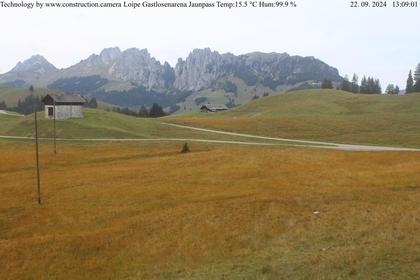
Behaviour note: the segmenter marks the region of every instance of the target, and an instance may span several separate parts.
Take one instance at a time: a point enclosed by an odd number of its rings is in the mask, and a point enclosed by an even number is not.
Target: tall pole
[[[56,104],[55,99],[53,102],[54,106],[53,110],[54,110],[53,114],[54,112],[54,154],[57,154],[56,138]]]
[[[37,114],[35,103],[35,96],[33,99],[33,107],[35,123],[35,134],[36,154],[36,163],[37,183],[37,190],[38,200],[38,204],[41,204],[41,196],[40,179],[39,160],[39,152],[38,133]],[[29,90],[33,95],[34,90],[33,86],[30,86]]]
[[[35,119],[35,131],[36,149],[36,163],[37,181],[37,188],[38,200],[38,204],[41,204],[41,195],[40,184],[40,180],[39,161],[39,151],[38,134],[37,115],[36,108],[35,110],[35,115],[34,113]]]

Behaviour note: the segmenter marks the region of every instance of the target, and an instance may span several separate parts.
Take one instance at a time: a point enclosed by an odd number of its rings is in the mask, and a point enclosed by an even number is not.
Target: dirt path
[[[129,139],[117,138],[76,138],[72,139],[64,138],[57,138],[56,141],[87,142],[175,142],[195,142],[219,144],[247,145],[262,146],[280,146],[297,147],[312,148],[331,149],[347,151],[399,151],[420,152],[420,149],[391,147],[377,146],[357,145],[333,143],[328,142],[312,141],[282,138],[268,137],[246,134],[222,131],[210,129],[206,129],[182,125],[167,123],[163,123],[163,124],[180,128],[195,130],[232,136],[237,136],[247,138],[262,139],[283,142],[289,142],[287,143],[266,143],[247,141],[214,140],[198,138],[133,138]],[[23,140],[34,140],[34,137],[12,136],[0,135],[0,139]],[[41,140],[47,140],[52,141],[54,138],[38,138]]]
[[[8,115],[13,116],[19,116],[19,117],[23,116],[23,115],[16,113],[11,113],[7,111],[3,110],[0,110],[0,114]]]
[[[248,145],[273,146],[293,146],[300,147],[303,145],[284,144],[266,143],[243,141],[215,140],[204,139],[192,138],[130,138],[93,138],[89,139],[85,138],[76,138],[72,139],[66,138],[56,138],[57,141],[83,142],[166,142],[176,141],[179,142],[199,142],[206,143],[225,144]],[[35,137],[14,136],[10,136],[0,135],[0,139],[21,140],[35,140]],[[45,140],[52,141],[54,138],[39,138],[39,140]],[[310,147],[309,145],[304,147]],[[317,146],[311,146],[314,147],[319,147]]]
[[[301,143],[297,146],[312,147],[328,149],[333,149],[351,151],[413,151],[420,152],[420,149],[379,146],[357,145],[336,143],[317,141],[301,140],[295,139],[281,138],[260,136],[256,135],[239,133],[222,131],[218,130],[199,128],[190,126],[174,124],[170,123],[163,123],[163,124],[176,127],[200,131],[227,135],[258,139],[259,139],[288,142]],[[290,144],[290,146],[295,146],[297,145]],[[288,145],[287,143],[283,145]]]

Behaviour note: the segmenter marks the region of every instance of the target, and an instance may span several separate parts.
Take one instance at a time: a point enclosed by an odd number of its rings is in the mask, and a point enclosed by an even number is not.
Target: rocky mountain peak
[[[95,54],[68,69],[64,69],[65,76],[77,76],[98,75],[113,80],[127,81],[141,85],[148,89],[163,90],[168,87],[171,80],[173,69],[161,64],[160,62],[151,56],[147,49],[130,48],[122,51],[117,47],[112,48],[107,48],[101,51],[99,55]]]
[[[185,61],[183,59],[179,60],[175,68],[175,73],[176,79],[174,85],[177,89],[195,91],[211,85],[212,82],[227,74],[229,66],[232,63],[233,55],[229,54],[221,55],[218,51],[213,51],[208,48],[203,49],[194,49],[188,56]]]
[[[121,57],[121,51],[118,47],[114,47],[112,48],[107,48],[101,51],[100,55],[99,56],[103,63],[104,62],[106,64],[110,64],[112,63]]]
[[[57,69],[57,68],[45,59],[43,56],[39,55],[35,55],[30,58],[22,62],[20,62],[9,72],[14,73],[31,72],[36,73],[41,75],[50,73],[58,70]]]

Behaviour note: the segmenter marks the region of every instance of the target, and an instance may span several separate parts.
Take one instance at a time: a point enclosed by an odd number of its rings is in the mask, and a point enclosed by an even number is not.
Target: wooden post
[[[37,183],[37,188],[38,200],[38,204],[41,204],[41,194],[40,177],[39,158],[39,152],[38,133],[37,114],[35,103],[35,100],[33,100],[34,122],[35,120],[35,136],[36,156],[36,163]],[[32,85],[31,85],[29,89],[29,90],[33,96],[34,89]],[[33,98],[35,99],[34,95]]]
[[[41,204],[41,194],[40,183],[40,179],[39,160],[39,151],[38,134],[37,115],[36,108],[34,113],[35,119],[35,132],[36,150],[36,163],[37,181],[37,188],[38,200],[38,204]]]
[[[54,154],[57,154],[56,136],[56,103],[54,99],[53,103],[54,101],[53,105],[54,103],[53,111],[54,109],[53,115],[54,113]]]

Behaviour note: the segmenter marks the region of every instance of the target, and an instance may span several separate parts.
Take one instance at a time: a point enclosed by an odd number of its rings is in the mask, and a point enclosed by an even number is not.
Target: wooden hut
[[[83,118],[83,106],[86,101],[84,98],[79,95],[75,94],[68,94],[58,95],[48,94],[43,98],[43,102],[45,107],[45,119],[54,119],[54,113],[56,120],[62,120],[72,118]]]

